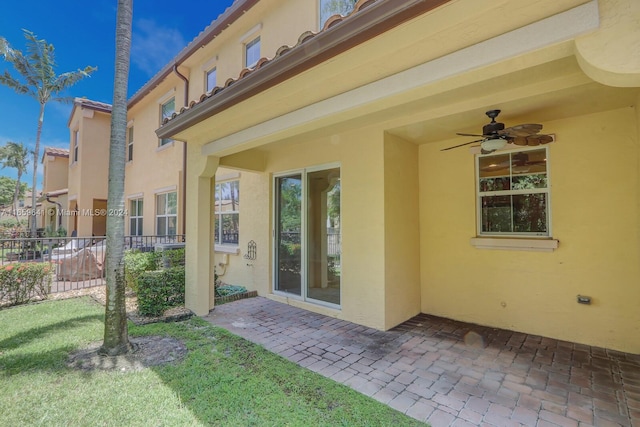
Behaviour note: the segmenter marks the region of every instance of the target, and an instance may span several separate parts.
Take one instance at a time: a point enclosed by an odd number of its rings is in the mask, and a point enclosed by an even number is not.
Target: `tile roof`
[[[129,99],[128,104],[129,108],[142,99],[157,86],[161,83],[163,79],[173,72],[174,67],[179,65],[196,51],[217,37],[220,33],[234,22],[253,6],[257,4],[259,0],[234,0],[234,2],[221,14],[215,19],[201,32],[166,65],[144,85]]]
[[[47,155],[59,157],[69,157],[69,150],[67,149],[55,147],[45,147],[44,150],[43,155]]]
[[[369,6],[382,0],[360,0],[354,5],[354,9],[348,14],[344,16],[337,14],[328,18],[321,30],[317,32],[307,31],[300,35],[295,46],[281,46],[276,52],[273,58],[262,57],[252,68],[244,68],[236,79],[229,78],[223,86],[216,86],[210,91],[204,94],[196,101],[191,101],[188,106],[182,107],[178,112],[174,112],[171,116],[163,120],[162,125],[167,123],[179,115],[199,104],[216,95],[240,80],[244,79],[251,74],[283,56],[290,51],[297,48],[307,42],[337,25]]]
[[[98,111],[104,112],[111,113],[112,108],[111,104],[104,103],[87,99],[88,98],[74,98],[74,106],[78,105],[82,107]]]

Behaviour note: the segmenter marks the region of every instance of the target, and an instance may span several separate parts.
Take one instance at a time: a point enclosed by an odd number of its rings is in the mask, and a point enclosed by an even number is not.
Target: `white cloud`
[[[132,63],[151,77],[155,74],[164,66],[186,45],[184,38],[178,30],[161,26],[151,19],[140,19],[135,22],[132,36],[131,57]]]

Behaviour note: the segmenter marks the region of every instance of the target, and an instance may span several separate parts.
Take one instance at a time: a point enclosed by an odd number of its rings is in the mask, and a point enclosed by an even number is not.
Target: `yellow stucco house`
[[[106,232],[106,215],[94,214],[102,209],[106,209],[108,176],[111,105],[82,98],[75,98],[68,123],[70,133],[67,205],[64,212],[67,232],[81,237],[96,236],[104,236]]]
[[[55,232],[61,229],[68,230],[68,217],[64,215],[68,205],[68,184],[69,162],[69,150],[55,147],[45,147],[41,160],[43,167],[43,186],[41,199],[41,209],[43,212],[44,229],[49,232]]]
[[[133,101],[155,104],[155,120],[165,117],[155,140],[186,141],[186,174],[187,306],[201,315],[213,308],[213,266],[272,299],[383,330],[422,312],[455,319],[640,354],[640,134],[640,3],[633,0],[360,0],[346,17],[321,18],[323,1],[238,0],[164,69],[173,81],[149,94],[159,80],[148,84]],[[232,186],[219,186],[238,175],[241,200],[237,253],[215,253],[216,237],[232,219],[222,217],[233,210]],[[483,130],[493,110],[502,110],[495,124]],[[213,69],[217,72],[215,87],[206,86]],[[442,151],[477,139],[477,143]],[[215,180],[223,169],[226,180]],[[234,79],[220,79],[234,71]]]

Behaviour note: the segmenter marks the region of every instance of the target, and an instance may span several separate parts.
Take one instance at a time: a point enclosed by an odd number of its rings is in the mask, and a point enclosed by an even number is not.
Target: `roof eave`
[[[278,58],[240,79],[213,96],[195,105],[169,121],[155,131],[159,138],[175,137],[179,133],[198,123],[255,95],[268,89],[379,35],[415,17],[428,12],[450,1],[451,0],[397,0],[377,2],[337,25],[312,37],[314,45],[319,47],[313,51],[297,46]]]
[[[168,76],[173,72],[175,66],[179,66],[199,49],[209,43],[225,29],[251,8],[257,4],[259,0],[240,0],[234,2],[229,8],[212,23],[210,27],[199,35],[191,42],[170,62],[158,73],[153,77],[128,100],[128,108],[132,108],[135,104],[144,98]]]

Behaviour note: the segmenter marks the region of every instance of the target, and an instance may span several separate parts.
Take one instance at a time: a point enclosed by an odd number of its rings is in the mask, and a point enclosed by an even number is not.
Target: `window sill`
[[[214,248],[214,251],[220,253],[236,254],[237,255],[240,251],[239,246],[232,246],[220,245],[216,244]]]
[[[158,146],[155,151],[158,152],[162,151],[170,147],[173,147],[175,144],[175,140],[172,140],[172,141],[162,145]]]
[[[470,239],[471,245],[478,249],[510,250],[517,251],[553,252],[559,245],[559,240],[550,238],[541,239],[527,238],[501,238],[479,237],[474,237]]]

